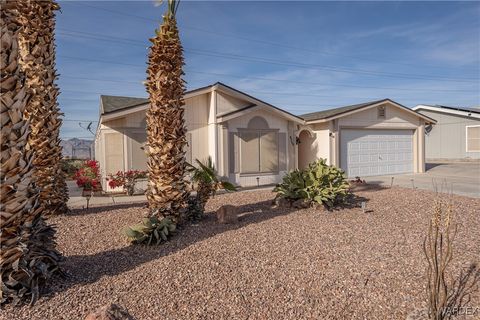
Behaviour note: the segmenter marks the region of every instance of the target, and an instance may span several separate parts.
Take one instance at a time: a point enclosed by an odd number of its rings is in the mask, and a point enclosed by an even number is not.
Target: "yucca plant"
[[[42,1],[23,1],[22,12],[20,22],[23,27],[19,34],[19,64],[25,74],[25,83],[28,89],[32,93],[25,110],[25,117],[29,120],[31,130],[28,143],[35,154],[33,161],[34,170],[33,175],[40,190],[40,203],[44,208],[43,212],[44,216],[63,214],[67,212],[68,192],[64,173],[61,166],[62,152],[59,135],[62,122],[57,100],[60,91],[55,83],[57,76],[55,66],[55,47],[54,42],[55,12],[60,8],[54,0],[44,0]]]
[[[160,28],[156,30],[156,36],[150,40],[151,44],[148,63],[146,87],[149,94],[150,106],[147,112],[147,135],[148,175],[149,179],[147,193],[147,197],[151,215],[160,219],[168,217],[176,224],[181,214],[185,209],[188,196],[187,183],[185,179],[186,163],[185,159],[186,145],[186,130],[184,118],[184,101],[185,85],[182,78],[184,62],[183,53],[176,21],[176,17],[179,1],[169,0]]]
[[[28,298],[33,304],[39,296],[40,288],[52,274],[59,271],[58,263],[61,255],[55,250],[55,230],[44,222],[42,215],[42,207],[39,201],[39,192],[35,185],[33,177],[33,168],[34,153],[29,142],[30,128],[29,119],[24,118],[26,108],[35,93],[28,87],[24,69],[20,66],[19,37],[22,31],[25,12],[29,10],[29,4],[23,1],[12,1],[0,0],[0,32],[2,51],[0,63],[0,112],[1,130],[0,143],[1,147],[0,160],[0,243],[1,303],[18,303]]]
[[[206,204],[210,197],[215,196],[216,192],[221,189],[229,191],[235,191],[236,187],[230,182],[220,179],[217,174],[216,170],[211,157],[208,157],[204,164],[199,159],[195,159],[197,166],[188,163],[188,169],[192,176],[192,182],[197,193],[194,199],[190,203],[188,215],[191,220],[198,220],[203,216]]]

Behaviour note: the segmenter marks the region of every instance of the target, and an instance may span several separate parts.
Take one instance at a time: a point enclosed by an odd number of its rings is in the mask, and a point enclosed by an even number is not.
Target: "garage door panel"
[[[409,173],[413,171],[413,130],[361,130],[345,129],[341,131],[341,165],[349,177]]]

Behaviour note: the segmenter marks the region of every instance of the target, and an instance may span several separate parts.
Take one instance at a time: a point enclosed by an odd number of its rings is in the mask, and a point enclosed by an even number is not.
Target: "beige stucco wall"
[[[187,133],[191,135],[191,145],[187,148],[191,148],[191,160],[198,159],[203,161],[208,158],[209,141],[208,136],[208,127],[207,129],[208,119],[209,94],[205,94],[190,98],[185,100],[185,120],[187,129]]]
[[[301,135],[308,140],[312,140],[310,148],[298,146],[299,158],[305,159],[309,159],[310,162],[320,158],[325,158],[330,165],[340,166],[341,155],[340,153],[341,133],[341,129],[410,129],[414,132],[413,136],[414,172],[420,173],[425,171],[425,139],[424,135],[425,121],[416,115],[388,103],[384,105],[385,107],[385,119],[378,119],[378,111],[376,106],[362,111],[349,114],[333,120],[319,123],[310,124],[305,127],[301,128],[297,131],[297,137],[304,130],[308,129],[315,139],[311,139],[306,135]],[[304,163],[299,165],[305,165]]]
[[[292,132],[292,125],[289,126],[289,121],[273,113],[266,110],[256,110],[234,119],[230,120],[226,124],[229,132],[238,132],[239,130],[247,128],[249,121],[254,117],[259,116],[266,120],[270,129],[278,129],[278,133],[283,133],[283,136],[286,141],[284,142],[287,149],[286,169],[295,166],[295,159],[290,157],[288,146],[290,144],[289,139],[289,128]],[[274,184],[279,183],[286,172],[286,170],[277,172],[279,174],[264,174],[266,173],[253,174],[229,173],[229,180],[232,182],[242,186],[257,186],[257,177],[259,185]],[[230,158],[223,156],[219,161],[227,163]],[[222,143],[222,147],[228,147],[227,144]]]
[[[233,97],[224,93],[220,92],[216,91],[218,92],[215,92],[216,96],[216,100],[215,102],[217,106],[216,114],[219,115],[231,112],[242,108],[252,104],[247,101]]]
[[[307,126],[301,126],[296,135],[300,137],[300,142],[298,146],[298,168],[304,168],[310,163],[318,159],[326,159],[329,164],[331,160],[330,151],[330,140],[329,136],[330,130],[328,122],[315,124]]]
[[[424,132],[424,120],[417,116],[411,113],[393,105],[387,103],[385,106],[385,119],[379,119],[377,107],[374,107],[342,117],[332,122],[331,127],[333,128],[334,138],[331,142],[332,146],[331,150],[336,151],[332,158],[332,164],[340,167],[340,154],[341,130],[346,128],[355,129],[409,129],[414,130],[413,141],[413,149],[414,159],[413,167],[415,173],[420,173],[425,171]]]
[[[278,183],[286,171],[296,168],[296,146],[294,142],[296,132],[298,128],[298,124],[287,119],[266,107],[259,110],[251,111],[230,120],[219,123],[217,117],[253,104],[249,101],[218,91],[208,92],[185,99],[185,121],[187,129],[187,138],[189,145],[187,152],[188,160],[193,162],[196,158],[203,160],[210,156],[213,160],[219,174],[242,186],[257,185],[257,175],[243,175],[237,174],[231,175],[229,166],[230,154],[233,150],[229,144],[230,132],[237,132],[239,128],[246,128],[250,119],[256,116],[261,116],[267,121],[270,128],[277,129],[281,133],[283,149],[285,153],[284,162],[286,168],[277,174],[262,174],[260,184]],[[95,156],[100,163],[103,178],[109,173],[104,168],[112,167],[112,163],[107,163],[105,152],[105,135],[111,133],[121,134],[123,138],[122,155],[121,159],[114,160],[123,162],[123,170],[138,169],[131,166],[138,160],[144,150],[140,150],[142,137],[146,138],[146,124],[145,119],[146,109],[108,121],[104,120],[97,133],[97,138],[95,142],[97,152]],[[105,180],[102,185],[106,186]],[[115,161],[111,159],[107,161]]]
[[[132,169],[141,170],[146,170],[146,156],[144,152],[141,148],[146,141],[146,109],[129,114],[123,117],[103,122],[100,126],[95,142],[96,149],[95,158],[99,162],[103,185],[105,190],[112,191],[107,187],[106,180],[107,174],[115,172],[106,172],[113,170],[122,170],[124,171]],[[203,160],[208,157],[208,132],[207,128],[208,114],[208,99],[209,94],[205,94],[189,98],[185,100],[185,119],[190,145],[186,148],[190,148],[190,152],[187,151],[192,160],[197,158]],[[117,134],[121,135],[123,141],[121,150],[117,148],[116,157],[107,157],[105,153],[106,147],[106,135],[110,134],[108,140],[112,138],[111,134]]]

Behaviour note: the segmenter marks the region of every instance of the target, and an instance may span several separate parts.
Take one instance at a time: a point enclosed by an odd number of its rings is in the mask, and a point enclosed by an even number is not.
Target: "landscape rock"
[[[217,219],[219,223],[224,224],[234,223],[238,222],[238,216],[237,209],[235,206],[231,205],[223,205],[216,211]]]
[[[421,309],[417,308],[415,309],[407,315],[406,320],[427,320],[429,319],[428,314],[428,310],[426,309]]]
[[[291,207],[291,201],[285,198],[281,197],[276,197],[274,200],[275,207],[276,206],[282,208],[287,208]]]
[[[94,312],[89,314],[85,319],[86,320],[133,320],[133,318],[125,311],[122,308],[115,304],[110,304],[102,307],[98,309]]]
[[[311,200],[307,199],[299,199],[295,201],[292,203],[292,207],[301,209],[308,208],[311,206],[312,202]]]

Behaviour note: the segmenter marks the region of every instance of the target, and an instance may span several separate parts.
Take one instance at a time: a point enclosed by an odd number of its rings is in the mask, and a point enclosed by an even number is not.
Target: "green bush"
[[[84,162],[84,160],[72,159],[62,159],[61,162],[61,167],[62,171],[66,174],[68,180],[69,179],[73,179],[74,176],[76,172],[80,169]]]
[[[277,192],[277,197],[282,197],[292,201],[302,199],[311,201],[319,204],[323,204],[330,208],[339,204],[345,203],[350,193],[349,188],[344,171],[336,167],[327,165],[324,159],[319,160],[309,164],[308,168],[301,170],[295,170],[284,176],[282,183],[276,186],[273,192]]]

